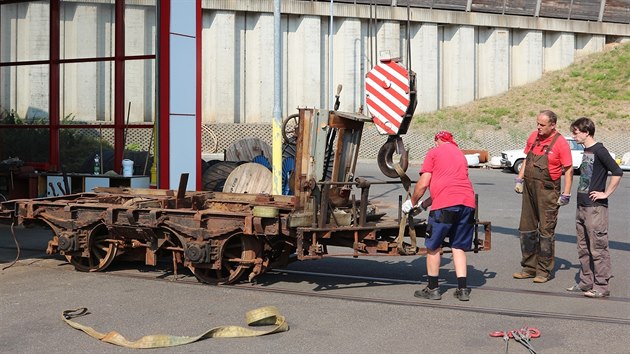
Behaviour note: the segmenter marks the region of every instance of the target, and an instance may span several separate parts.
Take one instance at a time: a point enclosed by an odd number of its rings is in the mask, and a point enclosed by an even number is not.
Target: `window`
[[[106,151],[113,165],[120,165],[123,158],[139,149],[149,150],[148,139],[153,136],[152,130],[155,119],[155,81],[157,18],[156,2],[150,0],[126,4],[126,0],[63,0],[59,1],[7,1],[0,6],[0,161],[16,156],[25,162],[44,162],[53,168],[71,172],[90,172],[86,165],[96,152]]]

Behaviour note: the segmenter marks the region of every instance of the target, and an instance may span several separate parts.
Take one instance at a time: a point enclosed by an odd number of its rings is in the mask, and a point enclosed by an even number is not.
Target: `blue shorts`
[[[471,249],[472,243],[475,220],[475,209],[467,206],[459,205],[441,209],[433,210],[429,213],[427,232],[428,236],[425,240],[425,245],[428,250],[436,250],[442,247],[443,242],[447,236],[449,237],[450,247],[467,251]]]

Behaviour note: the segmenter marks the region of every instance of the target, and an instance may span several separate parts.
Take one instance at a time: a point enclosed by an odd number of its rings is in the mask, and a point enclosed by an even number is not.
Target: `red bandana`
[[[435,136],[434,140],[436,141],[440,140],[442,141],[451,143],[455,145],[456,146],[458,146],[458,144],[454,141],[453,136],[450,132],[446,131],[439,131]]]

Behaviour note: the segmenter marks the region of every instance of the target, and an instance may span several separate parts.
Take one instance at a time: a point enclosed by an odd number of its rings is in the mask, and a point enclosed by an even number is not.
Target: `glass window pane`
[[[94,158],[97,153],[103,164],[103,173],[113,168],[114,154],[113,143],[114,129],[85,128],[65,128],[60,130],[60,160],[62,171],[66,172],[85,173],[94,173]]]
[[[113,123],[114,101],[113,91],[114,83],[114,63],[110,61],[103,62],[69,63],[60,65],[60,110],[61,124],[93,124],[104,123],[109,124]]]
[[[142,55],[155,55],[156,51],[156,39],[157,35],[156,18],[156,5],[155,1],[144,1],[139,5],[125,5],[125,56]]]
[[[60,130],[60,159],[63,171],[67,172],[86,173],[93,174],[95,162],[94,158],[98,154],[102,169],[101,173],[112,171],[122,175],[122,166],[114,166],[114,128],[98,128],[65,128]],[[134,175],[148,175],[153,161],[152,154],[154,147],[154,142],[152,138],[153,130],[149,128],[131,128],[126,131],[126,147],[123,158],[134,161]]]
[[[155,68],[155,59],[149,59],[147,60],[129,60],[125,62],[125,97],[126,109],[131,102],[131,109],[129,109],[129,117],[124,117],[130,124],[153,123],[155,116]]]
[[[6,62],[45,60],[49,59],[49,1],[33,1],[29,2],[25,2],[6,4],[0,5],[0,62]]]
[[[153,151],[155,144],[153,138],[153,129],[149,128],[129,128],[126,133],[126,146],[123,157],[124,159],[128,159],[134,162],[133,167],[133,175],[150,175],[150,172],[153,161]],[[121,166],[117,172],[120,173]]]
[[[4,128],[0,130],[0,161],[10,158],[18,158],[25,162],[49,162],[49,129],[45,128]]]
[[[49,69],[48,65],[25,65],[23,66],[16,66],[0,67],[0,124],[48,124],[49,98]]]
[[[64,59],[110,57],[114,56],[115,40],[114,30],[115,22],[115,11],[114,0],[104,1],[106,0],[94,2],[62,1],[60,9],[60,58]]]

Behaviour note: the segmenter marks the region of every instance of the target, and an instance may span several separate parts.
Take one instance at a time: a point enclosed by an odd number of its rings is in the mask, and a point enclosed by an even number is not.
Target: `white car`
[[[519,172],[526,157],[526,155],[523,151],[523,149],[517,149],[513,150],[507,150],[501,152],[501,166],[505,168],[511,168],[515,173]],[[565,137],[570,147],[572,155],[573,165],[574,169],[578,169],[582,161],[582,157],[584,152],[584,146],[578,143],[571,137]]]

